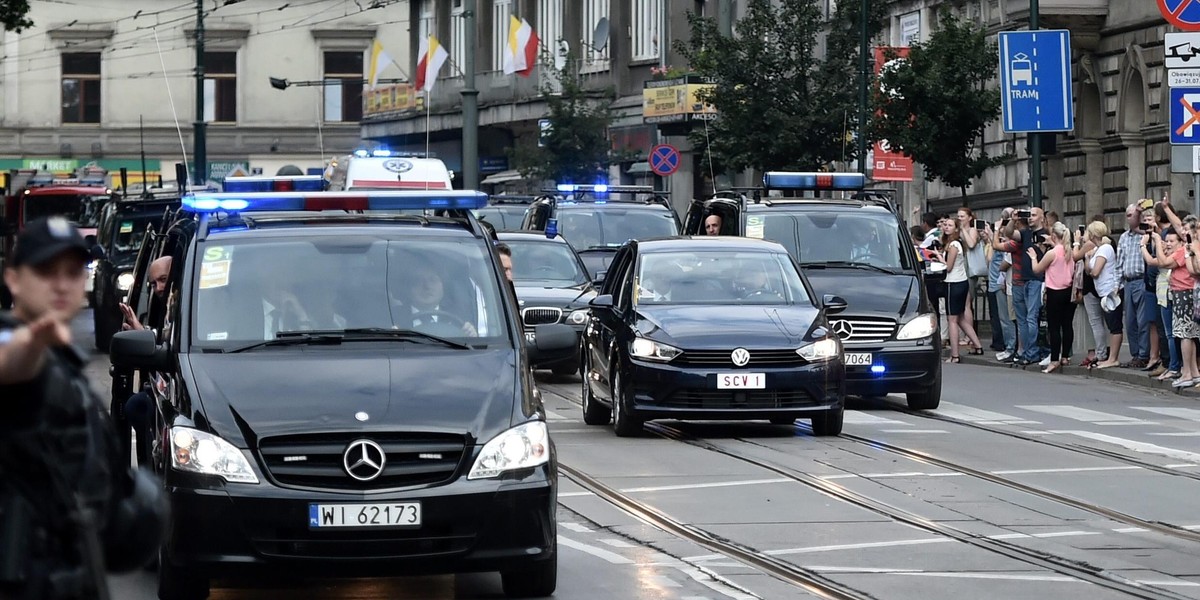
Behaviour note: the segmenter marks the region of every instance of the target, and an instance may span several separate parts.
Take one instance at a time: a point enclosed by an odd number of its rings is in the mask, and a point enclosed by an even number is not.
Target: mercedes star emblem
[[[373,480],[382,474],[386,463],[386,456],[381,446],[372,440],[361,439],[350,443],[345,452],[343,461],[345,470],[352,478],[364,482]]]
[[[853,335],[854,330],[852,325],[849,321],[843,320],[838,320],[831,323],[834,332],[843,340],[848,338]]]
[[[739,367],[747,365],[750,360],[750,355],[749,351],[743,348],[737,348],[732,351],[731,358],[734,365]]]

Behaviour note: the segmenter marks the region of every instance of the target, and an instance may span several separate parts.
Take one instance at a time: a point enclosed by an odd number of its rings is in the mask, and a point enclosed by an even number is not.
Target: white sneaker
[[[1183,388],[1195,386],[1197,382],[1194,380],[1192,380],[1181,378],[1172,383],[1172,387],[1177,388]]]
[[[1050,365],[1051,359],[1049,356],[1047,356],[1039,362],[1039,366],[1046,367]]]
[[[1012,356],[1012,352],[1007,351],[1003,351],[996,354],[996,360],[1002,362],[1009,360]]]

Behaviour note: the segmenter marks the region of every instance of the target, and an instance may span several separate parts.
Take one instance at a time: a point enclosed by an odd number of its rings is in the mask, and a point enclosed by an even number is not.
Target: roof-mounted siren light
[[[465,210],[482,208],[487,205],[488,197],[483,192],[464,191],[417,192],[413,191],[331,192],[314,192],[288,191],[284,192],[214,193],[187,193],[182,200],[183,208],[194,213],[225,212],[301,211],[356,210],[391,211],[400,210]]]
[[[824,190],[847,191],[859,191],[865,188],[866,178],[864,174],[848,172],[841,173],[833,172],[794,172],[772,171],[764,174],[763,179],[763,187],[768,190],[805,190],[820,191]]]

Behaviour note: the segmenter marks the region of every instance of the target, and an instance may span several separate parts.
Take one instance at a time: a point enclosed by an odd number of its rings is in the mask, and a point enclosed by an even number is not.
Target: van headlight
[[[633,357],[662,362],[668,362],[680,355],[682,351],[675,347],[639,337],[634,339],[630,346],[630,352]]]
[[[807,361],[812,362],[817,362],[829,360],[840,355],[840,346],[837,340],[833,338],[826,338],[802,347],[797,350],[797,354]]]
[[[530,421],[512,428],[500,434],[485,444],[468,475],[468,480],[498,477],[504,472],[535,467],[548,463],[550,452],[548,430],[545,421]]]
[[[118,275],[116,282],[118,289],[122,291],[127,291],[131,288],[134,281],[134,276],[132,272],[123,272]]]
[[[218,436],[194,429],[183,427],[172,427],[170,433],[172,450],[171,455],[172,467],[179,471],[218,476],[231,483],[260,483],[242,451]]]
[[[937,320],[935,316],[930,314],[921,314],[904,324],[899,330],[896,336],[896,340],[906,340],[923,339],[931,336],[937,331]]]
[[[584,308],[575,310],[569,313],[567,320],[568,323],[574,325],[582,325],[587,322],[589,314],[589,309]]]

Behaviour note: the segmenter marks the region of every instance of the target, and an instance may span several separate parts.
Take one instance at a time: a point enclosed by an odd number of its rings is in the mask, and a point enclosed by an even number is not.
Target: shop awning
[[[480,183],[483,184],[498,184],[515,181],[519,181],[525,178],[516,170],[506,170],[495,173],[483,179]]]

